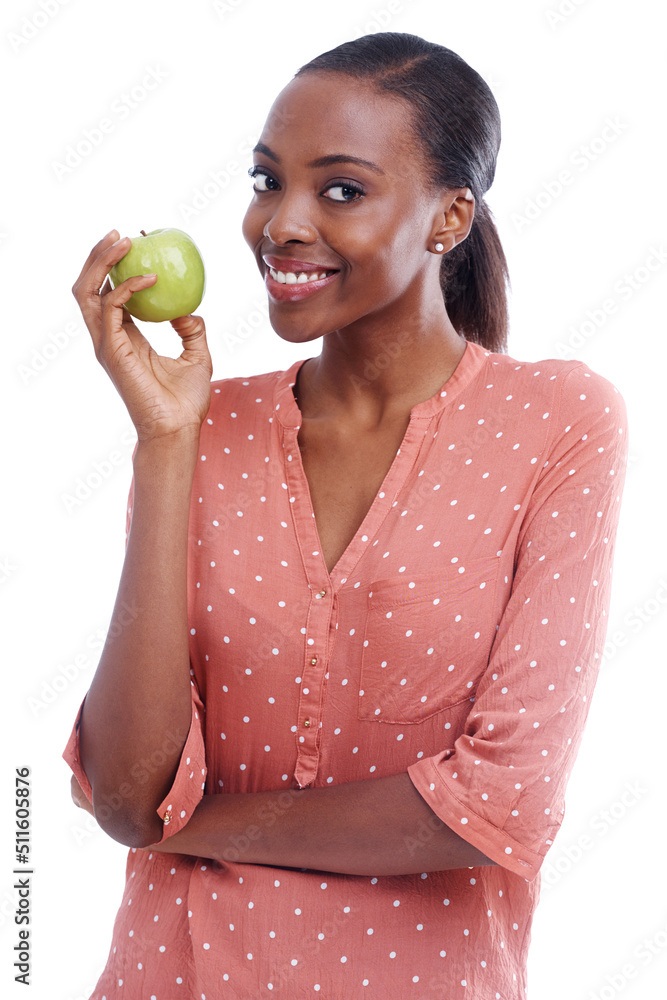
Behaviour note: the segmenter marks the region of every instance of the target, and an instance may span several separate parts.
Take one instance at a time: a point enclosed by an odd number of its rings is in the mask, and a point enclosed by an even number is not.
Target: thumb
[[[182,356],[187,360],[192,362],[211,361],[206,340],[206,330],[204,321],[201,316],[191,314],[186,316],[173,319],[169,322],[182,339],[184,351]]]

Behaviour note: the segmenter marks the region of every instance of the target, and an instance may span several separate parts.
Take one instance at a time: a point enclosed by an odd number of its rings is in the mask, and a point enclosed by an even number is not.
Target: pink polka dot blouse
[[[601,661],[608,619],[614,546],[627,460],[627,421],[624,400],[614,385],[579,360],[520,361],[469,342],[453,375],[433,397],[413,407],[404,440],[364,521],[330,575],[323,560],[297,437],[302,417],[292,391],[301,361],[282,372],[213,381],[211,407],[202,427],[190,509],[188,597],[192,675],[192,724],[173,785],[159,808],[165,839],[185,825],[202,795],[284,789],[287,809],[290,789],[366,780],[407,771],[416,788],[440,819],[496,863],[491,866],[396,876],[353,876],[129,850],[125,891],[117,914],[108,961],[90,1000],[261,998],[349,1000],[516,1000],[525,996],[527,953],[542,864],[563,819],[565,788],[576,757]],[[77,718],[64,756],[88,795],[91,789],[78,760]],[[421,840],[437,834],[425,827],[407,847],[418,855]],[[131,524],[133,481],[125,526]]]

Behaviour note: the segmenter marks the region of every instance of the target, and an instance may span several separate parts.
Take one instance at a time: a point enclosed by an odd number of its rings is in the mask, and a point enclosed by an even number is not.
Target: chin
[[[312,331],[301,329],[294,324],[282,323],[275,322],[269,314],[269,321],[275,333],[284,341],[295,344],[305,343],[309,343],[318,339],[326,335],[330,331],[329,329]]]

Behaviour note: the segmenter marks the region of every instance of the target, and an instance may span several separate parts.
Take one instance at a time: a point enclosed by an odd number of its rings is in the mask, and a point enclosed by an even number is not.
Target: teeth
[[[302,284],[311,281],[320,280],[327,276],[328,272],[324,271],[320,272],[287,272],[277,271],[272,268],[269,268],[271,276],[280,283],[291,284],[297,283]]]

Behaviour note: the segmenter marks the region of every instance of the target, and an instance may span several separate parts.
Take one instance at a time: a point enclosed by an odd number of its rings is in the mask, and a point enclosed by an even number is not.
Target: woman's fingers
[[[205,322],[201,316],[194,314],[170,320],[172,326],[181,338],[183,347],[182,359],[194,364],[201,363],[212,375],[212,361],[207,343]]]
[[[197,342],[204,342],[206,333],[204,319],[200,316],[195,314],[191,314],[186,316],[173,319],[170,323],[181,339],[186,350],[191,350]]]
[[[78,277],[74,283],[72,291],[74,292],[74,288],[80,283],[91,265],[94,261],[105,248],[111,246],[119,237],[118,231],[114,229],[107,234],[93,247],[84,264]]]
[[[102,303],[103,310],[110,308],[118,308],[128,301],[133,293],[140,288],[147,287],[154,283],[157,278],[156,273],[149,273],[135,276],[128,278],[114,288],[108,290],[104,295]]]
[[[131,276],[113,288],[109,273],[114,264],[123,258],[132,245],[129,237],[109,242],[117,234],[113,230],[94,247],[72,289],[92,338],[96,358],[106,371],[126,405],[140,438],[159,437],[203,420],[210,404],[210,381],[212,374],[212,363],[206,340],[205,324],[202,317],[190,315],[172,320],[172,326],[182,339],[183,352],[178,359],[158,356],[136,325],[125,306],[135,293],[150,287],[160,279],[153,273]]]
[[[105,239],[97,245],[103,247],[99,253],[94,249],[88,259],[88,267],[83,271],[71,289],[76,299],[92,338],[96,354],[99,352],[102,333],[101,318],[101,289],[112,266],[120,260],[128,251],[131,245],[129,238],[125,237],[105,247]]]
[[[114,354],[120,342],[127,344],[127,335],[123,328],[123,324],[128,318],[128,312],[122,307],[130,298],[134,292],[151,286],[157,279],[156,274],[146,274],[128,278],[116,287],[98,296],[101,313],[101,328],[99,338],[99,344],[95,346],[98,359]]]

